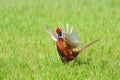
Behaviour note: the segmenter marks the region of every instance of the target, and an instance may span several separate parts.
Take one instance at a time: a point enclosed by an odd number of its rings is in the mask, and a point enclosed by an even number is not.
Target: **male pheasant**
[[[81,48],[75,51],[75,50],[72,49],[77,48],[81,45],[78,44],[80,44],[78,38],[78,36],[76,32],[73,32],[73,28],[72,27],[69,31],[68,27],[68,23],[66,26],[66,32],[62,31],[62,29],[61,28],[57,28],[56,31],[56,32],[58,36],[56,36],[56,35],[52,33],[52,31],[47,29],[47,33],[51,36],[54,41],[56,41],[56,44],[59,55],[63,63],[66,63],[73,60],[77,57],[79,53],[88,47],[92,45],[98,41],[101,39],[99,39],[89,43]]]

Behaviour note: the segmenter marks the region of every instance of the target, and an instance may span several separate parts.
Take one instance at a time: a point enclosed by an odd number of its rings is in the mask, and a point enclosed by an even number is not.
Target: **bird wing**
[[[69,45],[71,46],[69,47],[76,48],[80,46],[80,42],[79,42],[77,33],[75,32],[73,32],[73,28],[71,26],[70,30],[67,23],[66,26],[66,32],[63,32],[63,37],[65,42]]]
[[[57,37],[53,32],[52,34],[52,30],[48,28],[46,28],[46,31],[51,37],[54,41],[57,41]]]

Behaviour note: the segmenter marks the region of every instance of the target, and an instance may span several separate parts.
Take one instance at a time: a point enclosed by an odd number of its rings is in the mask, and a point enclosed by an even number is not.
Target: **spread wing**
[[[66,26],[66,31],[62,31],[63,38],[66,43],[72,48],[76,48],[80,46],[80,42],[79,42],[77,33],[75,32],[73,32],[73,28],[71,26],[70,30],[67,23]],[[51,37],[54,41],[57,41],[57,37],[58,38],[53,32],[52,34],[52,30],[48,28],[46,28],[46,31]],[[64,26],[62,25],[61,25],[62,27]]]
[[[63,32],[63,37],[65,42],[73,48],[76,48],[80,46],[80,42],[79,42],[77,33],[75,32],[73,32],[73,28],[71,26],[70,30],[67,23],[66,25],[66,30],[67,31]]]
[[[52,30],[48,28],[46,28],[46,31],[51,37],[54,41],[57,41],[57,37],[53,32],[52,34]]]

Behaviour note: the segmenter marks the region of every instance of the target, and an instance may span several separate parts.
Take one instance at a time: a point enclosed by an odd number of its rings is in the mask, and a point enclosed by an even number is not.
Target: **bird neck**
[[[58,35],[58,37],[62,37],[62,32],[59,32]]]

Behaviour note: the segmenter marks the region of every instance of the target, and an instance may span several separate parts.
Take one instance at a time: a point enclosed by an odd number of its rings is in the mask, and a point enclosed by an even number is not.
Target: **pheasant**
[[[81,48],[77,50],[74,50],[74,49],[79,47],[80,46],[80,42],[79,42],[77,33],[75,32],[73,32],[73,28],[71,27],[69,30],[68,25],[67,23],[66,28],[66,32],[64,32],[61,28],[57,28],[56,30],[57,36],[54,34],[53,34],[51,30],[47,28],[47,32],[56,43],[57,48],[60,58],[63,63],[67,63],[73,60],[77,57],[80,52],[82,52],[82,51],[95,43],[101,39],[98,39],[94,41],[89,43]]]

